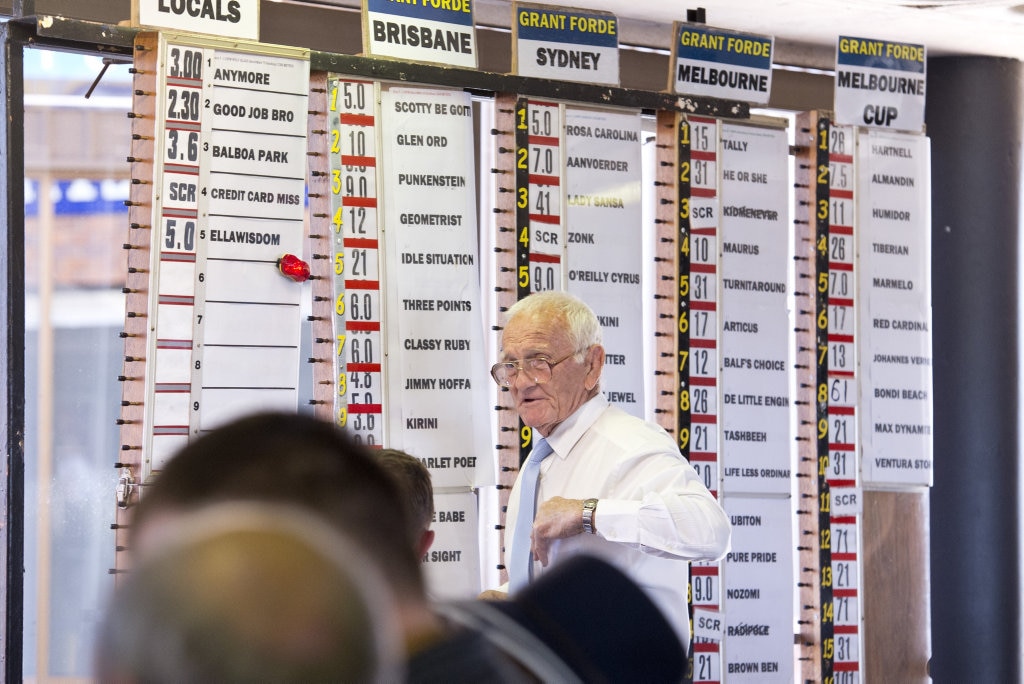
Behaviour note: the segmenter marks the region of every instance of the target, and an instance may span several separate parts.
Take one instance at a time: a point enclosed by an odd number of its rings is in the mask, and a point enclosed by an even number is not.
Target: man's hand
[[[582,518],[583,504],[583,499],[568,499],[560,497],[553,497],[539,505],[534,521],[531,537],[534,557],[545,567],[548,563],[548,554],[551,543],[555,540],[577,535],[583,533],[583,522]]]

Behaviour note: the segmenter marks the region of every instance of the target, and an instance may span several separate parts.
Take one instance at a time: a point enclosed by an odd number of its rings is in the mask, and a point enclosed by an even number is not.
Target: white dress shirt
[[[595,520],[596,534],[581,534],[553,542],[549,555],[549,566],[580,552],[599,556],[616,565],[639,584],[662,610],[685,644],[689,642],[687,595],[688,561],[722,559],[730,548],[731,526],[725,513],[663,428],[635,417],[609,404],[601,393],[579,408],[546,438],[555,452],[542,463],[537,498],[537,504],[556,496],[574,499],[598,498]],[[506,540],[512,540],[521,491],[518,478],[510,493],[506,517]],[[534,569],[534,578],[543,572],[538,562]]]

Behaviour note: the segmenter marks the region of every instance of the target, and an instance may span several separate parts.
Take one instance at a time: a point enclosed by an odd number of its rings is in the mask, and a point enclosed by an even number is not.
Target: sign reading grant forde
[[[737,100],[758,104],[766,104],[770,97],[773,37],[738,33],[691,24],[675,22],[672,62],[674,70],[668,86],[677,93]]]
[[[133,0],[133,25],[176,30],[192,33],[211,34],[224,37],[259,41],[259,12],[260,0]]]
[[[514,9],[513,43],[514,71],[521,76],[533,77],[607,85],[619,86],[618,24],[614,15],[602,12],[583,12],[516,2]]]
[[[924,46],[904,43],[841,36],[838,41],[834,104],[836,123],[921,132],[924,125],[926,70],[925,65],[926,51]]]
[[[363,22],[365,50],[369,56],[387,57],[416,62],[428,62],[473,69],[477,68],[477,52],[471,0],[364,0]]]

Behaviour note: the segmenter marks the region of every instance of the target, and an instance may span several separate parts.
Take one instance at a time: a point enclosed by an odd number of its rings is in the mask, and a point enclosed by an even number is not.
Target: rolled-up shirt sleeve
[[[698,487],[674,486],[643,492],[641,500],[599,498],[595,525],[598,535],[609,541],[630,544],[642,551],[653,555],[675,557],[691,561],[704,560],[720,560],[730,548],[731,528],[725,513],[714,498],[698,483]]]
[[[566,458],[548,459],[542,466],[541,490],[543,499],[555,494],[578,499],[598,498],[595,520],[596,535],[606,540],[631,546],[646,554],[692,561],[713,561],[722,559],[730,549],[731,527],[726,513],[694,469],[679,452],[672,437],[658,426],[641,421],[596,398],[581,412],[579,425],[567,424],[565,432],[548,439],[559,455],[566,454]]]

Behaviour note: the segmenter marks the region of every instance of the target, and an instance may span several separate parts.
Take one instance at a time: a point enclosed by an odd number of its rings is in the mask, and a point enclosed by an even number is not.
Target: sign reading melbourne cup
[[[133,0],[132,25],[176,30],[193,33],[210,34],[228,38],[259,40],[259,14],[260,0]]]
[[[923,45],[840,36],[837,45],[834,104],[836,123],[919,132],[923,130],[926,87],[926,50]]]
[[[669,80],[669,87],[676,93],[736,100],[757,104],[766,104],[770,97],[773,37],[738,33],[691,24],[677,22],[675,26],[671,65],[675,68]]]

